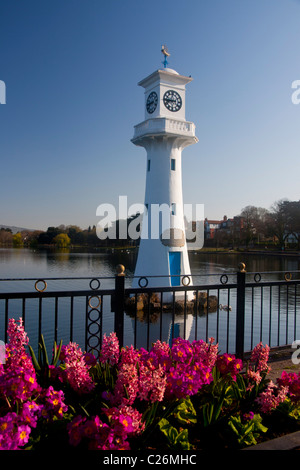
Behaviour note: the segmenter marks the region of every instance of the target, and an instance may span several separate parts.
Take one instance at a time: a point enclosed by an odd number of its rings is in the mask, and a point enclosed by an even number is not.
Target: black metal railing
[[[241,357],[261,341],[273,347],[289,345],[300,336],[300,324],[299,319],[300,309],[299,272],[246,273],[245,264],[241,263],[237,272],[198,276],[181,276],[181,285],[170,287],[148,287],[149,277],[140,278],[139,287],[135,288],[125,285],[132,280],[125,275],[125,269],[119,264],[115,277],[101,278],[0,279],[0,338],[7,342],[7,329],[9,318],[22,318],[31,343],[36,346],[42,333],[49,347],[62,338],[64,343],[75,340],[85,351],[99,352],[104,333],[116,332],[121,346],[131,344],[135,347],[149,348],[154,341],[158,340],[171,342],[174,337],[179,336],[191,340],[214,338],[222,352],[231,352]],[[31,288],[24,287],[29,284]]]

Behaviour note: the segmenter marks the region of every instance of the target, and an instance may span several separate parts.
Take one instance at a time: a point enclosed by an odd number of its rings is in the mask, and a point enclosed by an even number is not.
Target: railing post
[[[117,265],[117,273],[115,279],[115,297],[114,301],[115,319],[114,326],[115,332],[118,338],[120,348],[123,347],[124,325],[124,310],[125,278],[125,267],[122,265]]]
[[[236,324],[236,356],[243,360],[244,350],[245,314],[245,282],[246,272],[244,263],[239,263],[239,270],[237,273],[237,301]]]

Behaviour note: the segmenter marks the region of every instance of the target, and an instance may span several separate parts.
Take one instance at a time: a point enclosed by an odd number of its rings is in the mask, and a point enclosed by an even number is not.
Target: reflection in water
[[[136,254],[117,249],[113,254],[99,251],[69,250],[0,249],[0,279],[29,278],[78,277],[98,278],[107,277],[107,281],[101,280],[101,288],[113,288],[117,264],[123,264],[126,269],[126,285],[130,287],[136,260]],[[141,347],[160,339],[167,342],[179,335],[193,341],[196,337],[207,340],[211,336],[218,340],[222,349],[234,349],[235,339],[228,331],[234,331],[236,312],[236,289],[228,291],[225,287],[219,291],[210,288],[209,296],[216,299],[215,306],[207,311],[205,307],[196,314],[191,312],[173,314],[167,311],[153,313],[148,324],[147,312],[139,313],[136,318],[127,312],[124,319],[124,334],[125,344],[134,344],[133,332],[136,327],[136,346]],[[246,345],[250,350],[252,334],[254,338],[254,345],[262,339],[269,344],[277,341],[278,336],[290,339],[289,332],[294,322],[295,309],[299,307],[299,292],[295,292],[291,289],[279,292],[275,287],[271,293],[267,288],[262,294],[259,285],[254,289],[246,289]],[[189,254],[194,284],[219,284],[221,274],[231,274],[229,281],[234,280],[239,262],[245,262],[247,272],[247,282],[253,282],[253,275],[248,273],[264,272],[275,273],[262,275],[262,281],[269,279],[278,279],[280,271],[296,271],[300,269],[298,257],[290,257],[236,254]],[[84,340],[85,298],[74,299],[73,314],[74,318],[73,339],[82,345]],[[70,299],[59,299],[58,314],[58,340],[68,338],[70,329]],[[44,299],[42,321],[43,331],[47,340],[51,346],[54,336],[54,299]],[[26,300],[26,326],[31,341],[36,341],[38,334],[38,303],[36,299]],[[67,281],[47,281],[47,290],[80,290],[89,288],[89,279]],[[109,334],[114,328],[114,315],[111,311],[110,298],[105,298],[103,304],[102,332]],[[19,281],[17,284],[3,280],[0,284],[0,292],[29,291],[34,289],[34,281]],[[9,315],[18,318],[22,312],[22,300],[10,301]],[[4,301],[0,301],[0,324],[2,328],[5,311]],[[281,303],[280,318],[274,316]],[[222,310],[219,305],[231,307]],[[0,330],[0,337],[4,332]]]
[[[132,320],[132,328],[136,330],[136,348],[144,347],[149,348],[151,344],[157,341],[158,339],[167,343],[171,346],[173,337],[174,338],[179,336],[186,339],[190,338],[193,321],[193,314],[187,314],[186,315],[180,314],[173,315],[173,313],[169,311],[162,313],[151,314],[150,323],[145,312],[139,314],[137,323],[133,317]]]

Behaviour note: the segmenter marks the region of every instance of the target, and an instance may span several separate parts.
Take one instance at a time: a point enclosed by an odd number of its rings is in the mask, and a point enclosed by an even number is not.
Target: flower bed
[[[248,446],[285,433],[299,430],[300,416],[300,375],[284,372],[275,384],[268,379],[269,365],[269,347],[259,343],[253,350],[250,360],[245,364],[232,354],[220,354],[212,337],[208,343],[201,340],[190,342],[181,338],[174,339],[171,347],[159,341],[153,344],[149,352],[142,348],[138,350],[132,347],[120,348],[115,334],[105,335],[98,360],[91,354],[85,354],[76,343],[54,345],[52,358],[50,362],[42,337],[37,358],[30,346],[21,320],[10,319],[8,330],[9,341],[5,348],[5,360],[0,366],[0,449],[50,449],[53,444],[58,449],[138,450],[153,449],[157,451],[174,450],[178,451],[225,448],[235,449]]]

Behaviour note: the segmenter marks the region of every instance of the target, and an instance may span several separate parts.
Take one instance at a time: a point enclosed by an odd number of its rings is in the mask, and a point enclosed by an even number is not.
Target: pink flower
[[[189,341],[183,339],[179,337],[180,338],[175,338],[172,345],[171,352],[172,360],[179,362],[185,362],[183,363],[188,364],[192,361],[193,357],[193,349]]]
[[[106,424],[102,422],[98,416],[92,417],[88,420],[86,417],[76,416],[70,424],[68,424],[67,428],[69,436],[69,441],[70,445],[75,446],[79,445],[83,441],[87,441],[89,449],[109,449],[110,443],[113,440],[111,428]]]
[[[0,375],[0,394],[10,398],[14,402],[19,400],[26,401],[35,393],[37,393],[40,389],[36,379],[36,374],[31,360],[27,354],[25,353],[18,355],[17,351],[12,351],[8,345],[7,348],[7,358],[5,363],[2,368],[2,372]]]
[[[89,373],[90,366],[86,363],[85,358],[83,353],[77,344],[71,342],[63,348],[63,352],[62,357],[65,363],[65,368],[62,373],[62,376],[70,385],[77,393],[82,394],[89,393],[94,389],[95,385]]]
[[[25,346],[28,344],[29,340],[27,336],[27,334],[24,329],[23,322],[22,318],[20,317],[18,321],[19,325],[17,323],[14,319],[9,319],[7,332],[8,334],[9,340],[9,344],[11,349],[15,349],[19,354],[25,352]]]
[[[243,420],[245,421],[249,421],[253,419],[254,417],[254,412],[250,411],[248,413],[244,413],[242,416]]]
[[[28,401],[24,403],[23,404],[20,416],[20,418],[23,423],[28,425],[32,428],[35,428],[37,425],[38,418],[41,414],[43,406],[38,404],[34,401]]]
[[[254,386],[255,384],[259,384],[261,382],[262,378],[262,377],[260,374],[260,372],[254,372],[250,367],[247,371],[247,377],[249,382],[247,388],[247,390],[251,390]]]
[[[196,362],[200,362],[209,367],[212,368],[214,367],[218,356],[218,344],[213,345],[214,338],[210,337],[208,343],[202,340],[196,340],[192,343],[194,354],[194,359]]]
[[[119,346],[119,342],[116,333],[109,333],[111,334],[107,337],[105,333],[103,336],[102,346],[100,354],[100,362],[104,363],[107,362],[112,366],[113,366],[118,363],[120,353]]]
[[[243,365],[242,361],[238,358],[236,358],[233,354],[223,353],[225,354],[219,356],[217,359],[216,364],[218,369],[222,375],[225,375],[230,374],[233,380],[236,380],[236,375],[242,371]]]
[[[164,368],[160,364],[155,368],[148,365],[148,361],[139,363],[139,399],[149,401],[152,403],[163,400],[166,387],[167,383],[167,377]]]
[[[79,445],[81,441],[82,437],[82,430],[81,425],[85,422],[86,418],[81,417],[83,416],[77,415],[67,427],[69,437],[69,441],[70,445],[75,446]]]
[[[16,436],[17,445],[22,447],[28,442],[31,430],[31,429],[29,426],[25,425],[20,425],[19,427],[18,425]]]
[[[209,384],[212,380],[211,370],[206,366],[200,363],[190,364],[187,365],[183,363],[175,363],[170,369],[168,375],[167,390],[167,394],[172,396],[173,395],[177,398],[183,398],[188,395],[193,395],[197,393],[205,384]]]
[[[51,386],[47,389],[43,389],[39,397],[39,404],[41,405],[40,416],[45,419],[50,420],[54,418],[63,418],[63,414],[68,410],[68,406],[64,402],[64,394],[62,390],[58,391],[54,390],[53,386]]]
[[[116,404],[119,403],[130,405],[132,404],[136,398],[138,391],[138,373],[137,369],[135,365],[131,363],[123,363],[118,372],[118,376],[116,381],[114,390],[112,398],[112,403]]]
[[[296,401],[300,400],[300,372],[297,376],[297,374],[292,372],[288,373],[285,371],[283,371],[281,377],[276,380],[279,385],[288,387],[288,393],[292,401],[296,402]]]
[[[96,357],[91,353],[85,353],[83,357],[84,357],[84,360],[87,365],[92,367],[92,366],[96,365],[97,361]]]
[[[267,363],[269,359],[269,355],[270,347],[267,345],[264,347],[261,341],[260,343],[256,345],[251,354],[250,361],[251,362],[255,363],[255,370],[258,372],[266,371],[268,373],[271,369],[271,368]]]
[[[265,391],[264,391],[255,399],[260,406],[262,412],[268,414],[272,412],[272,410],[276,409],[279,404],[283,402],[286,398],[288,391],[288,387],[284,386],[278,386],[273,383],[273,381],[270,381]]]
[[[95,416],[88,419],[77,416],[67,427],[69,435],[69,441],[71,445],[77,446],[82,442],[87,444],[88,449],[95,450],[129,450],[130,446],[127,437],[139,433],[143,428],[139,424],[142,415],[136,410],[130,407],[122,407],[118,408],[112,408],[103,410],[109,421],[109,425],[101,420],[99,416]]]
[[[21,418],[14,412],[8,412],[5,416],[0,418],[0,450],[18,450],[24,446],[28,442],[31,430],[30,426],[23,424]]]
[[[152,346],[152,347],[149,353],[148,358],[152,363],[155,368],[159,365],[160,365],[165,369],[163,370],[168,370],[171,365],[171,351],[169,346],[167,343],[157,340]]]
[[[135,365],[139,362],[140,356],[140,354],[138,350],[134,349],[132,345],[129,347],[127,346],[121,350],[120,358],[120,362],[121,366],[126,363],[127,364],[131,364]]]
[[[115,407],[107,409],[102,410],[109,419],[112,428],[122,434],[137,435],[141,434],[145,427],[145,425],[142,421],[142,414],[137,410],[131,406],[122,405],[119,407]]]

